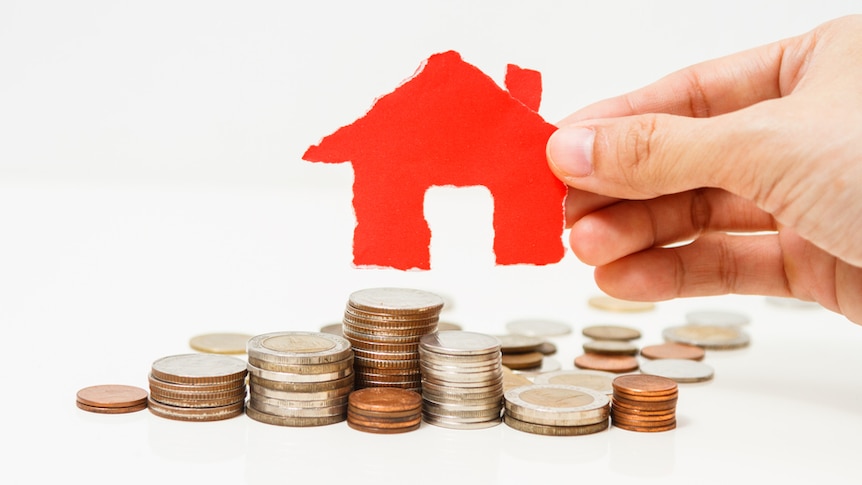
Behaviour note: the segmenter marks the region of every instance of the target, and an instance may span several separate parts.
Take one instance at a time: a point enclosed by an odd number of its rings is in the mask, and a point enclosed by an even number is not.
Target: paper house
[[[423,210],[425,191],[432,186],[484,186],[491,192],[493,200],[494,253],[498,265],[526,264],[543,265],[561,261],[565,251],[563,244],[565,185],[554,176],[548,167],[545,152],[546,142],[555,128],[537,113],[541,96],[541,77],[538,72],[508,65],[505,90],[477,68],[463,61],[458,52],[450,51],[430,56],[415,74],[390,93],[378,98],[363,117],[325,137],[305,152],[303,160],[331,163],[351,162],[354,170],[353,202],[357,225],[354,232],[354,264],[358,266],[389,267],[400,269],[430,269],[430,232]]]

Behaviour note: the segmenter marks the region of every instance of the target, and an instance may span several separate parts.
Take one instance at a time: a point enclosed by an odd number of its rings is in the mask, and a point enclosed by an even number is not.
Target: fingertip
[[[546,148],[546,155],[551,168],[557,176],[564,180],[589,176],[593,171],[592,155],[595,136],[595,131],[589,128],[574,126],[565,126],[555,131],[549,138]]]

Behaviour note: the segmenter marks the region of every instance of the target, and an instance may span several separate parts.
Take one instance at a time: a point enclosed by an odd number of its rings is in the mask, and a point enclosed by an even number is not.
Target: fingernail
[[[547,153],[549,160],[562,174],[574,177],[583,177],[591,174],[593,170],[592,160],[593,146],[595,135],[594,131],[586,128],[576,127],[563,127],[554,132],[548,140]]]

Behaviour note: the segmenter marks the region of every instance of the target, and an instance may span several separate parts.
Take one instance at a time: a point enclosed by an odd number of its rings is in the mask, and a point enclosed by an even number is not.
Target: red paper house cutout
[[[557,263],[564,255],[563,241],[565,185],[553,175],[546,164],[545,143],[556,128],[543,120],[537,112],[541,96],[541,73],[509,65],[506,77],[507,92],[477,68],[463,61],[456,51],[432,55],[414,75],[390,93],[377,99],[371,109],[353,124],[342,127],[307,150],[303,156],[306,161],[336,163],[351,161],[354,169],[353,202],[357,223],[354,234],[354,265],[430,270],[430,232],[423,209],[425,191],[432,186],[485,186],[491,192],[494,203],[494,253],[498,265]]]

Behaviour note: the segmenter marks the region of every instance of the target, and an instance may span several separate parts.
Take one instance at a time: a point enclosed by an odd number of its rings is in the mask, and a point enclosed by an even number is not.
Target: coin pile
[[[165,357],[157,360],[152,364],[149,380],[150,393],[147,407],[155,415],[170,419],[185,421],[213,421],[235,417],[243,413],[246,395],[246,362],[233,356],[214,354],[182,354]]]
[[[76,406],[85,411],[104,414],[120,414],[140,411],[147,407],[148,394],[146,390],[134,386],[110,384],[91,386],[79,390],[76,396]]]
[[[422,419],[422,396],[417,392],[405,389],[395,388],[379,387],[375,388],[366,388],[354,391],[348,396],[347,423],[351,428],[371,433],[386,434],[400,433],[415,430],[420,427]]]
[[[610,399],[606,394],[587,388],[562,384],[534,384],[511,389],[505,392],[505,410],[504,421],[508,426],[521,431],[537,434],[555,436],[570,436],[590,434],[605,430],[609,427]]]
[[[506,334],[497,336],[501,343],[502,364],[509,369],[516,370],[534,369],[541,366],[545,355],[540,350],[545,342],[542,338],[535,336],[516,334]]]
[[[613,382],[613,392],[611,412],[611,421],[614,426],[631,431],[642,432],[660,432],[674,429],[676,425],[675,413],[678,396],[678,387],[675,381],[664,377],[649,375],[633,375],[618,376]]]
[[[353,292],[349,297],[344,314],[342,331],[345,338],[352,344],[355,357],[356,388],[377,387],[394,387],[421,392],[421,372],[419,366],[419,342],[422,337],[436,331],[440,312],[444,303],[442,298],[430,292],[407,288],[371,288]]]
[[[422,381],[423,417],[427,423],[443,427],[459,429],[473,429],[491,427],[500,423],[503,406],[503,377],[500,340],[495,337],[479,333],[459,331],[444,331],[423,336],[420,341],[419,351]]]
[[[299,427],[326,425],[344,421],[346,417],[348,397],[354,387],[353,354],[350,342],[339,336],[321,332],[287,331],[258,335],[248,341],[249,399],[246,414],[252,419],[268,424]]]

